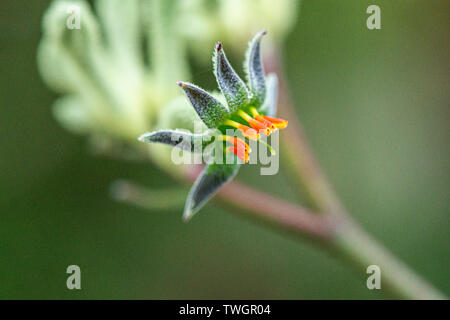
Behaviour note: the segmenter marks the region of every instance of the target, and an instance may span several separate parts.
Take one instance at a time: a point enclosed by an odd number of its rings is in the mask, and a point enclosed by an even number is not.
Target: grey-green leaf
[[[265,99],[263,104],[260,110],[269,116],[275,116],[277,111],[278,88],[278,79],[276,75],[277,74],[271,73],[267,75],[266,80],[267,91]]]
[[[226,99],[228,105],[231,112],[233,112],[240,108],[240,107],[249,103],[249,92],[243,80],[236,73],[228,61],[225,54],[221,43],[219,42],[216,46],[215,53],[213,58],[214,66],[214,72],[219,86]]]
[[[222,186],[227,182],[234,178],[238,171],[240,164],[211,164],[207,165],[195,182],[190,191],[185,205],[183,217],[185,221],[189,220],[218,190]]]
[[[210,128],[216,128],[225,118],[229,114],[229,110],[216,99],[211,95],[204,90],[192,84],[184,82],[178,82],[177,84],[182,88],[193,106],[195,110],[203,122]]]
[[[244,67],[246,71],[253,102],[259,107],[263,104],[266,94],[266,83],[263,65],[262,62],[260,46],[261,39],[266,33],[266,31],[262,31],[257,33],[253,39],[249,44],[249,47],[247,51]]]
[[[207,132],[203,134],[194,134],[189,132],[177,130],[162,130],[142,134],[138,139],[139,141],[153,143],[161,143],[169,145],[180,148],[180,149],[192,152],[201,153],[209,143],[211,143],[212,136]]]

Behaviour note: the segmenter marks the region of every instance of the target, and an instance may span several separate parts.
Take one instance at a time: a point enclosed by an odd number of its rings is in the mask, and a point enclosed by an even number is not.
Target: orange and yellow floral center
[[[288,121],[280,118],[271,117],[259,114],[256,109],[252,107],[250,110],[251,116],[242,110],[238,110],[237,115],[248,123],[248,125],[246,125],[230,119],[225,120],[223,124],[240,130],[244,137],[250,140],[256,140],[267,146],[272,154],[275,154],[274,150],[260,139],[260,134],[268,136],[274,131],[287,127]],[[234,145],[226,147],[226,151],[234,154],[245,163],[248,162],[249,154],[251,151],[247,143],[243,140],[239,138],[226,135],[223,135],[221,139]]]

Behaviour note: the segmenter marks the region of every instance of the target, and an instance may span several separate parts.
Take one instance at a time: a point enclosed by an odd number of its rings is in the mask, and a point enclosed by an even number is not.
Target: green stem
[[[307,238],[321,244],[327,243],[333,235],[333,229],[335,222],[334,217],[327,217],[318,215],[314,212],[302,207],[288,202],[235,181],[228,183],[219,190],[217,195],[222,201],[236,209],[241,213],[244,212],[257,221],[264,223],[279,230],[286,231],[297,236]],[[191,167],[186,173],[185,177],[189,181],[194,181],[201,171],[201,168]]]
[[[179,209],[183,208],[185,200],[185,194],[187,191],[180,187],[176,187],[163,189],[149,189],[127,180],[115,180],[110,187],[111,196],[117,201],[131,204],[144,209],[151,210],[160,210]]]
[[[367,277],[370,275],[366,273],[367,267],[371,265],[379,266],[381,273],[381,290],[394,298],[405,299],[423,300],[432,299],[446,299],[445,295],[440,292],[427,282],[390,252],[358,225],[351,221],[347,221],[337,229],[334,238],[331,242],[331,250],[334,250],[341,258],[355,267],[356,269]]]
[[[292,175],[297,178],[298,182],[305,190],[312,207],[327,216],[337,217],[341,223],[335,224],[334,236],[329,240],[329,250],[355,266],[367,277],[366,268],[371,265],[377,265],[381,268],[382,280],[386,292],[390,293],[392,297],[402,299],[445,299],[444,295],[423,279],[406,265],[393,255],[376,240],[354,222],[341,203],[321,169],[311,149],[300,124],[296,118],[294,108],[283,77],[279,52],[273,47],[265,63],[269,70],[277,73],[280,78],[280,99],[279,103],[281,115],[289,120],[289,129],[282,136],[282,141]]]

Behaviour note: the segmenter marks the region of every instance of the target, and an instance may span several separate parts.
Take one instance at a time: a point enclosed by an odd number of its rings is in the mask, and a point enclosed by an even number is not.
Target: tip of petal
[[[222,49],[222,43],[220,42],[218,42],[216,48],[217,51],[221,51]]]
[[[176,84],[182,88],[185,86],[185,85],[186,84],[181,81],[177,81]]]
[[[187,222],[192,218],[193,214],[191,210],[187,211],[185,211],[182,217],[183,222]]]
[[[288,122],[287,120],[283,120],[285,121],[275,124],[275,126],[279,129],[283,129],[287,127],[288,126]]]
[[[136,139],[141,142],[146,142],[146,138],[148,135],[148,133],[144,134],[143,134]]]
[[[268,33],[267,32],[265,29],[263,30],[258,33],[258,37],[260,37],[260,38]]]

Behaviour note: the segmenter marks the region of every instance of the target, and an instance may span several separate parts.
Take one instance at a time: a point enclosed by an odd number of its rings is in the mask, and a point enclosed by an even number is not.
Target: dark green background
[[[180,211],[149,212],[112,201],[107,193],[110,183],[118,178],[128,178],[152,187],[169,186],[174,183],[150,165],[129,163],[90,155],[85,138],[66,133],[52,118],[50,107],[56,96],[41,82],[36,65],[36,48],[39,42],[41,16],[50,1],[1,1],[0,9],[0,298],[61,298],[65,299],[88,298],[254,298],[269,299],[338,298],[382,298],[381,294],[366,289],[365,280],[339,261],[307,243],[297,242],[230,213],[213,201],[188,224],[182,223]],[[449,256],[450,250],[448,193],[449,189],[448,153],[449,119],[449,1],[324,1],[304,1],[298,23],[285,42],[285,61],[290,88],[297,104],[299,117],[324,168],[346,205],[358,221],[395,253],[447,294],[450,294]],[[246,166],[238,178],[296,202],[295,190],[285,182],[286,175],[282,168],[276,177],[259,176],[257,168]],[[82,291],[69,291],[66,287],[66,267],[71,264],[80,265],[82,272]],[[370,3],[381,6],[382,30],[370,31],[365,27],[366,9]],[[194,79],[211,89],[216,86],[203,67],[193,71]],[[234,63],[240,63],[243,57],[233,57]]]

